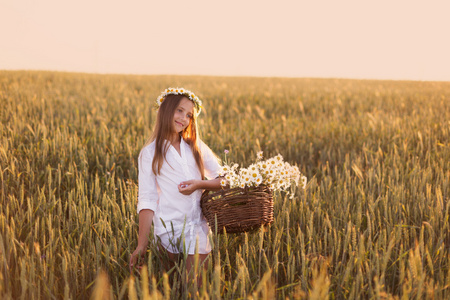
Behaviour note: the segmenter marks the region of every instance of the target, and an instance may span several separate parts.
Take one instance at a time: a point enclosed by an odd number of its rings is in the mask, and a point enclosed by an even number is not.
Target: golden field
[[[300,299],[449,299],[450,293],[450,83],[320,79],[171,76],[99,75],[65,73],[0,71],[0,299],[154,299],[187,299],[193,297],[204,299]],[[183,278],[184,262],[180,261],[171,272],[175,280],[169,285],[168,274],[161,274],[161,257],[154,244],[149,247],[145,269],[130,276],[128,260],[137,243],[137,155],[150,134],[156,112],[153,108],[156,97],[168,86],[182,86],[194,92],[203,100],[204,108],[199,120],[201,138],[222,158],[224,149],[229,149],[228,159],[243,165],[251,163],[260,149],[267,158],[279,153],[309,178],[306,190],[298,190],[293,200],[282,194],[275,194],[275,221],[268,229],[244,234],[215,235],[213,252],[201,288],[187,284]]]

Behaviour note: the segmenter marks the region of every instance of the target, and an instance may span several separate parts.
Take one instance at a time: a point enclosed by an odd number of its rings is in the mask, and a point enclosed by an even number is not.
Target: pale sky
[[[183,74],[249,76],[316,77],[411,80],[437,80],[450,81],[450,0],[373,0],[312,0],[308,1],[278,0],[230,0],[224,1],[208,0],[175,1],[99,0],[0,0],[0,70],[50,70],[97,73],[156,74]]]

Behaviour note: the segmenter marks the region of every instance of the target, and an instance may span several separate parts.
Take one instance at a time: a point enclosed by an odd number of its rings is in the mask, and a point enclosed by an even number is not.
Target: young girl
[[[155,238],[161,249],[165,249],[170,259],[175,260],[177,256],[185,251],[188,253],[186,264],[188,273],[194,266],[194,255],[197,248],[199,255],[199,263],[204,263],[211,249],[208,237],[210,230],[201,212],[200,205],[200,199],[203,189],[217,189],[221,187],[218,172],[220,167],[218,160],[209,147],[204,144],[198,137],[197,124],[196,119],[201,110],[201,100],[190,91],[180,88],[168,88],[156,99],[159,107],[155,127],[150,141],[141,151],[138,162],[139,168],[139,190],[137,210],[139,214],[139,230],[138,245],[130,258],[130,270],[136,264],[137,260],[145,256],[151,225],[153,221]],[[211,180],[204,180],[205,176]]]

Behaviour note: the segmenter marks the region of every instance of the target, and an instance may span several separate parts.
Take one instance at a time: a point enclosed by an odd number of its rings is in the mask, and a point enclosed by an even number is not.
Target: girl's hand
[[[142,266],[144,262],[146,250],[146,247],[142,247],[138,246],[135,251],[131,254],[129,264],[129,266],[130,271],[131,273],[136,264],[136,268],[140,269]],[[137,266],[136,263],[136,262],[138,262]]]
[[[187,181],[181,182],[178,186],[179,192],[185,195],[189,195],[191,194],[198,189],[199,189],[199,181],[197,180],[189,180]]]

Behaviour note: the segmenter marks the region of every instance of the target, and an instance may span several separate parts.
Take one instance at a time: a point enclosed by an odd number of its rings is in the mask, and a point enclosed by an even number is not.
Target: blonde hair
[[[173,134],[173,120],[175,111],[183,98],[189,99],[183,95],[173,95],[171,94],[166,96],[158,110],[156,121],[152,135],[144,147],[149,144],[155,141],[155,153],[153,158],[152,167],[153,173],[159,176],[164,160],[166,160],[166,155],[170,145],[166,140],[170,140]],[[203,180],[204,177],[204,166],[201,151],[198,145],[199,136],[197,126],[197,114],[194,112],[187,127],[181,132],[181,136],[190,147]]]

